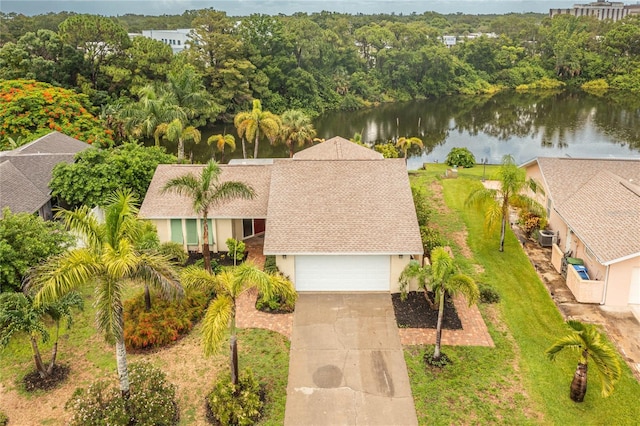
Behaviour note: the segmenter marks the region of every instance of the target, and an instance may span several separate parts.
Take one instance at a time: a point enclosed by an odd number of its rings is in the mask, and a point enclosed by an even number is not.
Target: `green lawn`
[[[482,167],[459,170],[459,179],[441,179],[445,203],[455,214],[434,214],[433,221],[451,233],[464,225],[468,232],[467,242],[474,255],[471,261],[484,267],[484,272],[476,278],[493,286],[500,292],[503,301],[496,307],[482,307],[482,311],[496,345],[496,349],[478,348],[444,348],[454,361],[454,365],[440,372],[426,371],[419,361],[419,348],[407,348],[406,356],[421,424],[485,423],[606,424],[637,424],[640,417],[640,386],[624,363],[624,374],[612,396],[604,400],[600,395],[600,383],[593,368],[589,377],[589,390],[583,404],[575,404],[568,398],[569,386],[577,360],[576,354],[562,354],[556,362],[549,362],[543,352],[559,336],[565,334],[564,321],[513,234],[508,233],[503,254],[498,251],[498,233],[491,235],[484,234],[482,213],[464,208],[464,200],[473,187],[481,184]],[[427,186],[445,172],[445,165],[429,165],[426,171],[414,173],[411,180]],[[487,167],[487,176],[495,171],[496,167]]]

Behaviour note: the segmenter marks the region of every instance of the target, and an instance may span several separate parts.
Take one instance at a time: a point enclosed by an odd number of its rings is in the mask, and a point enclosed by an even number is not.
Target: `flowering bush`
[[[0,150],[9,148],[9,137],[19,140],[24,144],[55,130],[82,141],[102,147],[112,145],[112,139],[111,130],[106,129],[103,123],[88,110],[90,103],[86,95],[33,80],[6,80],[0,82]]]
[[[191,330],[194,324],[203,314],[209,300],[209,295],[199,291],[189,291],[183,299],[171,302],[157,298],[153,300],[153,304],[150,311],[146,313],[143,293],[125,302],[124,313],[125,324],[124,333],[125,345],[130,349],[145,349],[167,345],[175,341],[182,335]]]
[[[264,391],[254,376],[252,371],[248,369],[240,377],[237,387],[232,384],[229,376],[224,376],[217,381],[212,392],[208,396],[206,400],[208,415],[212,421],[222,425],[229,425],[246,426],[255,424],[262,414],[262,410],[264,405]]]
[[[93,383],[86,389],[78,388],[66,404],[65,408],[74,412],[70,424],[74,426],[111,425],[132,425],[141,426],[164,425],[174,425],[178,423],[179,412],[175,397],[175,387],[167,381],[164,372],[146,363],[132,363],[129,367],[129,373],[131,385],[129,398],[125,400],[121,395],[116,385],[104,380],[100,380]]]

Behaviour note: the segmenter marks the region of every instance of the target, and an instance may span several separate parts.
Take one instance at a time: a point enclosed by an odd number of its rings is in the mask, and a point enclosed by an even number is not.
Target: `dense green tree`
[[[99,146],[109,146],[112,142],[111,130],[105,130],[102,121],[92,114],[87,96],[73,91],[30,80],[6,80],[0,82],[0,149],[5,149],[9,146],[8,137],[18,140],[20,136],[24,144],[55,130],[85,142]]]
[[[542,207],[537,202],[521,193],[526,189],[536,192],[543,192],[534,179],[526,179],[525,171],[516,165],[512,156],[505,154],[497,178],[500,184],[500,189],[490,189],[483,186],[472,191],[466,200],[464,205],[483,209],[485,213],[485,226],[487,230],[493,229],[497,223],[501,223],[500,243],[499,250],[504,252],[504,242],[509,214],[509,206],[517,201],[518,205],[526,206],[532,211],[538,212],[540,217],[545,217]]]
[[[220,175],[222,171],[215,161],[211,160],[204,166],[200,175],[186,174],[169,180],[163,188],[163,192],[171,191],[190,198],[194,212],[199,216],[202,216],[202,249],[206,272],[212,273],[210,257],[208,217],[208,213],[210,209],[221,204],[231,202],[236,199],[252,199],[255,195],[254,189],[241,182],[235,181],[226,181],[220,182]]]
[[[547,349],[546,353],[550,360],[555,360],[558,354],[565,349],[570,349],[580,353],[580,357],[570,388],[570,398],[576,402],[583,402],[587,389],[587,380],[588,362],[590,358],[601,380],[602,390],[602,397],[608,397],[614,390],[615,384],[620,378],[622,371],[617,351],[607,342],[606,337],[602,335],[594,324],[586,324],[570,319],[567,324],[570,329],[569,334],[557,340],[552,346]]]
[[[261,271],[249,262],[245,262],[240,266],[226,270],[215,276],[199,268],[187,268],[182,275],[182,281],[186,288],[193,288],[210,291],[214,289],[216,297],[209,306],[203,320],[202,330],[204,351],[207,356],[219,352],[226,335],[230,334],[230,357],[231,381],[236,386],[238,382],[238,363],[236,317],[236,306],[238,298],[249,289],[257,288],[260,294],[269,299],[276,295],[281,295],[286,298],[295,300],[296,294],[291,281],[280,275],[271,275]]]
[[[59,223],[51,221],[45,221],[38,216],[28,213],[12,213],[8,208],[3,211],[0,221],[0,292],[20,290],[23,280],[28,270],[49,257],[62,253],[72,244],[73,238]]]
[[[20,336],[28,336],[35,364],[36,370],[41,378],[47,378],[53,374],[57,358],[60,323],[64,318],[67,323],[67,329],[71,327],[73,317],[72,309],[83,309],[83,300],[77,292],[71,292],[53,303],[38,306],[34,304],[33,297],[22,292],[0,293],[0,347],[6,347],[12,338]],[[38,336],[44,343],[49,340],[49,333],[46,322],[47,318],[55,323],[55,332],[52,349],[51,358],[47,367],[43,361],[38,344]]]
[[[35,307],[42,306],[56,302],[75,289],[88,284],[95,286],[96,325],[105,335],[106,340],[116,345],[116,361],[122,396],[128,398],[130,386],[124,338],[123,296],[126,287],[137,281],[150,282],[164,290],[160,293],[167,298],[181,296],[183,292],[171,264],[166,257],[149,252],[142,252],[136,249],[141,233],[142,221],[137,218],[136,199],[129,191],[120,191],[114,194],[106,201],[104,222],[100,224],[86,205],[75,211],[61,210],[57,215],[69,229],[83,241],[83,247],[70,250],[59,256],[51,258],[32,275],[30,284],[38,291],[35,297]]]
[[[129,188],[140,198],[144,197],[158,165],[176,163],[176,157],[168,154],[161,147],[145,147],[136,143],[130,142],[112,149],[102,149],[92,148],[77,154],[75,163],[60,163],[53,170],[50,186],[52,190],[52,195],[60,198],[70,205],[75,206],[86,205],[91,207],[96,206],[104,206],[112,192],[120,188]]]

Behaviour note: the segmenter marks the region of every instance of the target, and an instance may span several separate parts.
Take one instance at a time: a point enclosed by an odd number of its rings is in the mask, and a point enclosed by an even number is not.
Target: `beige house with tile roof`
[[[423,250],[404,159],[384,159],[380,154],[342,138],[334,138],[300,152],[291,159],[275,159],[270,163],[239,162],[222,167],[221,179],[241,181],[253,187],[257,197],[252,201],[237,200],[215,208],[210,214],[214,251],[226,251],[224,241],[229,237],[243,239],[264,232],[264,254],[276,256],[276,262],[281,271],[292,279],[298,291],[398,291],[398,277],[412,257],[421,258]],[[150,219],[156,224],[161,241],[182,241],[188,249],[198,250],[199,220],[191,209],[189,200],[175,194],[162,194],[160,190],[168,179],[190,171],[198,172],[202,166],[180,165],[159,165],[140,211],[141,216]]]
[[[0,152],[0,219],[2,215],[2,210],[7,207],[14,213],[22,212],[37,213],[44,219],[49,220],[52,216],[51,191],[49,187],[53,168],[61,162],[72,163],[76,154],[90,147],[90,145],[61,133],[54,131],[36,140],[19,147],[13,150]]]
[[[567,284],[579,302],[596,303],[613,306],[640,305],[640,160],[552,158],[540,157],[523,165],[528,177],[534,179],[543,185],[546,195],[535,195],[538,201],[546,207],[549,220],[549,228],[556,232],[557,240],[552,252],[552,262],[557,270],[561,269],[563,254],[571,252],[570,257],[582,259],[587,269],[588,279],[581,278],[574,268],[567,267]]]

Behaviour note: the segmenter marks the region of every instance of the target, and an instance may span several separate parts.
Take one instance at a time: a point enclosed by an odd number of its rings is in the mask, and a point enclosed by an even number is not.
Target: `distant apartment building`
[[[599,0],[595,2],[584,4],[575,4],[573,8],[559,9],[550,9],[549,15],[552,19],[554,16],[568,14],[576,17],[589,16],[597,18],[599,20],[608,20],[617,21],[622,19],[626,16],[640,14],[640,4],[626,5],[622,2],[610,2],[602,0]]]
[[[142,36],[156,40],[168,45],[172,48],[174,54],[178,53],[185,49],[187,42],[192,41],[190,37],[191,29],[178,29],[174,30],[142,30]]]

